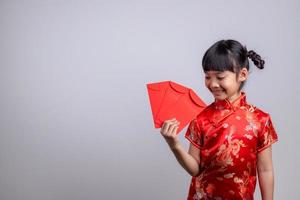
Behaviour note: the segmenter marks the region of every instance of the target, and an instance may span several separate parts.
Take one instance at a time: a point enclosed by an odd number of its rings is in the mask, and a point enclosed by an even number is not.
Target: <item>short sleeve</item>
[[[268,116],[268,117],[265,123],[264,123],[262,131],[259,133],[258,138],[257,151],[260,152],[264,150],[265,149],[270,146],[277,141],[278,141],[278,136],[275,130],[270,116]]]
[[[197,119],[195,119],[191,121],[185,134],[185,138],[186,138],[195,146],[199,149],[201,149],[202,145],[202,137],[201,132],[199,126],[198,122],[197,124]]]

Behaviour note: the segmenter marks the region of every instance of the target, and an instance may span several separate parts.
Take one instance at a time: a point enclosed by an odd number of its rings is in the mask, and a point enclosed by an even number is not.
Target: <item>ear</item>
[[[247,81],[248,76],[248,72],[247,67],[246,69],[245,67],[241,69],[239,75],[238,80],[241,82],[245,81],[246,79]]]

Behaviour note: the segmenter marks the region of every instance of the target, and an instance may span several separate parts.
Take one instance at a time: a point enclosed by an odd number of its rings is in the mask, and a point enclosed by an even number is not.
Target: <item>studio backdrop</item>
[[[247,94],[247,101],[270,113],[280,141],[273,145],[273,159],[275,174],[275,200],[297,199],[300,195],[298,184],[300,163],[298,158],[299,138],[299,70],[300,0],[283,0],[223,1],[219,0],[205,1],[136,1],[30,0],[26,1],[10,0],[1,0],[0,6],[0,200],[100,200],[133,199],[152,200],[156,199],[181,200],[186,198],[191,177],[177,162],[160,133],[154,126],[146,87],[146,83],[171,80],[192,88],[207,104],[213,102],[213,97],[205,87],[201,61],[204,52],[215,42],[222,39],[234,39],[261,55],[265,62],[265,69],[260,70],[251,63],[250,75],[244,89]],[[186,126],[178,136],[187,150],[189,143],[184,137]],[[257,183],[255,198],[260,199],[259,187]]]

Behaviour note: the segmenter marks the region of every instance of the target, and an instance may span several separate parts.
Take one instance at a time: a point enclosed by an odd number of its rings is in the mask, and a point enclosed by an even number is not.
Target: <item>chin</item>
[[[223,100],[227,98],[227,95],[225,90],[224,90],[221,92],[213,92],[211,89],[210,91],[212,95],[213,95],[215,99],[219,100]]]
[[[214,98],[218,100],[222,100],[226,99],[226,96],[214,96]]]

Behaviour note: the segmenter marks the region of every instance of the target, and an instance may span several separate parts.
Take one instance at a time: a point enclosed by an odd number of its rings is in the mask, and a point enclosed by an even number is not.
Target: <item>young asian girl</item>
[[[251,59],[258,68],[263,69],[264,63],[260,56],[253,51],[249,51],[237,41],[233,40],[221,40],[212,45],[206,52],[203,57],[202,64],[205,75],[205,84],[216,100],[206,107],[195,119],[191,121],[184,136],[190,141],[190,146],[188,152],[183,148],[176,133],[179,123],[176,119],[166,120],[161,128],[160,133],[165,139],[181,166],[192,176],[187,199],[190,200],[239,200],[253,200],[254,192],[258,175],[258,178],[261,194],[263,200],[272,200],[274,187],[274,173],[272,161],[272,151],[271,146],[274,142],[278,141],[278,137],[269,114],[250,104],[246,100],[246,94],[242,89],[248,77],[249,65],[248,59]]]

